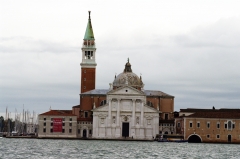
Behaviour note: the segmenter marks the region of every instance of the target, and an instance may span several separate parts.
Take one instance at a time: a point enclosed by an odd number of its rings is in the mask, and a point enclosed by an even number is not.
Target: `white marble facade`
[[[130,86],[126,86],[107,92],[107,104],[103,106],[93,109],[93,133],[92,138],[110,138],[112,139],[117,138],[128,137],[136,139],[151,139],[156,136],[159,132],[159,112],[157,109],[150,107],[146,105],[146,97],[145,93],[134,88]]]

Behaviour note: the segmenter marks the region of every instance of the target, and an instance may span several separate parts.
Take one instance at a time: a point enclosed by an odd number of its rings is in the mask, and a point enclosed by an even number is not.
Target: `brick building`
[[[50,110],[50,111],[43,113],[38,116],[38,122],[39,126],[38,133],[38,138],[77,138],[77,116],[73,114],[71,110]]]
[[[240,109],[181,109],[180,112],[181,115],[177,118],[175,120],[176,129],[176,133],[184,135],[184,139],[189,141],[190,142],[201,142],[224,143],[240,143]]]

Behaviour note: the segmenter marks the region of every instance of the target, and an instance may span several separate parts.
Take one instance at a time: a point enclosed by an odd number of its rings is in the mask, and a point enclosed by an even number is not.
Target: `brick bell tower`
[[[96,79],[96,68],[97,64],[95,60],[96,58],[95,54],[96,52],[95,42],[92,25],[91,23],[91,19],[90,15],[91,11],[89,11],[89,17],[87,26],[85,34],[83,41],[82,50],[82,62],[80,63],[81,67],[81,92],[79,93],[82,93],[95,89]]]

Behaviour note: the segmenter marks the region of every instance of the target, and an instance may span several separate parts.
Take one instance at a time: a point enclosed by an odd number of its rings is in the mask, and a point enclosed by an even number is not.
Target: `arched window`
[[[153,107],[153,105],[151,101],[147,101],[147,105],[151,107]]]
[[[101,101],[100,106],[102,106],[106,104],[106,100],[102,100],[104,101]]]

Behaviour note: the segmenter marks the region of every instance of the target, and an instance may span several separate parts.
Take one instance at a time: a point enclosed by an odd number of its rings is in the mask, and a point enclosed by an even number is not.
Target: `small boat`
[[[165,134],[160,136],[159,135],[158,142],[178,142],[176,143],[188,142],[188,140],[184,140],[183,136],[181,135],[175,135],[173,134],[169,135]]]
[[[0,132],[0,138],[3,138],[3,132]]]

